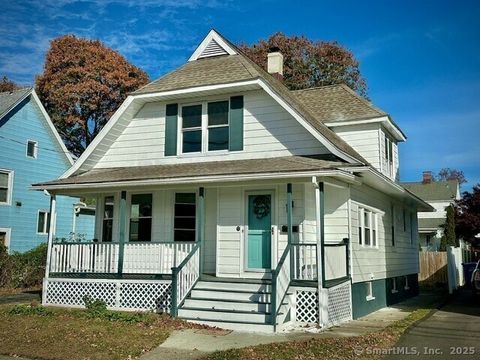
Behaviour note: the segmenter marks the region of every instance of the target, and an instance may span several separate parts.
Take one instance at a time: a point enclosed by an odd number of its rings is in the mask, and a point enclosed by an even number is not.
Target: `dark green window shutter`
[[[178,104],[168,104],[166,107],[166,113],[165,136],[165,156],[169,156],[176,155],[177,151],[178,112]]]
[[[238,151],[243,150],[244,127],[243,100],[243,96],[236,96],[230,98],[230,136],[229,151]]]

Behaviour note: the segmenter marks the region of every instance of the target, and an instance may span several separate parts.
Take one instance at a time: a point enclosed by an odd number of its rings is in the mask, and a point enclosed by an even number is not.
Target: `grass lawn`
[[[381,359],[381,354],[376,355],[371,353],[371,349],[387,349],[393,346],[409,326],[428,315],[432,309],[418,309],[405,318],[404,320],[398,321],[381,331],[362,336],[355,337],[335,338],[314,338],[307,340],[268,344],[224,351],[214,353],[204,358],[207,360],[281,360],[340,359]]]
[[[161,344],[169,335],[170,331],[184,328],[201,327],[182,321],[173,319],[166,315],[148,314],[128,314],[107,318],[101,314],[92,314],[83,310],[73,310],[46,308],[38,306],[33,309],[28,306],[6,306],[0,306],[0,354],[18,356],[35,359],[67,359],[71,360],[82,359],[130,359],[135,358]]]

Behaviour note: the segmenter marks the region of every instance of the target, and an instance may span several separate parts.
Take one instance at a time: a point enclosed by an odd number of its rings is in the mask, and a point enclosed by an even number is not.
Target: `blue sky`
[[[370,100],[390,114],[408,136],[408,141],[400,146],[401,176],[402,181],[420,180],[422,170],[438,171],[441,167],[455,167],[463,170],[469,182],[462,188],[469,191],[472,185],[480,181],[480,1],[470,1],[302,1],[260,0],[252,1],[206,0],[52,0],[17,1],[3,1],[0,16],[0,75],[5,74],[21,84],[32,84],[36,75],[42,71],[45,53],[52,38],[68,33],[90,38],[98,38],[124,55],[133,63],[142,68],[154,79],[180,65],[185,61],[210,28],[214,27],[233,42],[252,43],[277,31],[281,31],[289,35],[304,35],[315,40],[336,40],[354,52],[361,63],[361,70],[368,82]]]

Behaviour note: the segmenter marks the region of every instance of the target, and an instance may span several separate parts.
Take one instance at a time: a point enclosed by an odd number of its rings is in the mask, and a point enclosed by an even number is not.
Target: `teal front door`
[[[248,222],[247,245],[247,269],[271,269],[271,233],[272,211],[271,207],[272,203],[272,194],[248,194]]]

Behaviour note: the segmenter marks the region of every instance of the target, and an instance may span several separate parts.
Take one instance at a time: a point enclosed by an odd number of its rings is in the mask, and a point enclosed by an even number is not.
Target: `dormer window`
[[[32,140],[28,140],[27,142],[26,149],[26,156],[32,158],[37,158],[38,152],[38,146],[37,142]]]
[[[225,100],[198,104],[181,106],[181,152],[185,154],[190,153],[197,153],[210,151],[229,150],[229,101]]]

